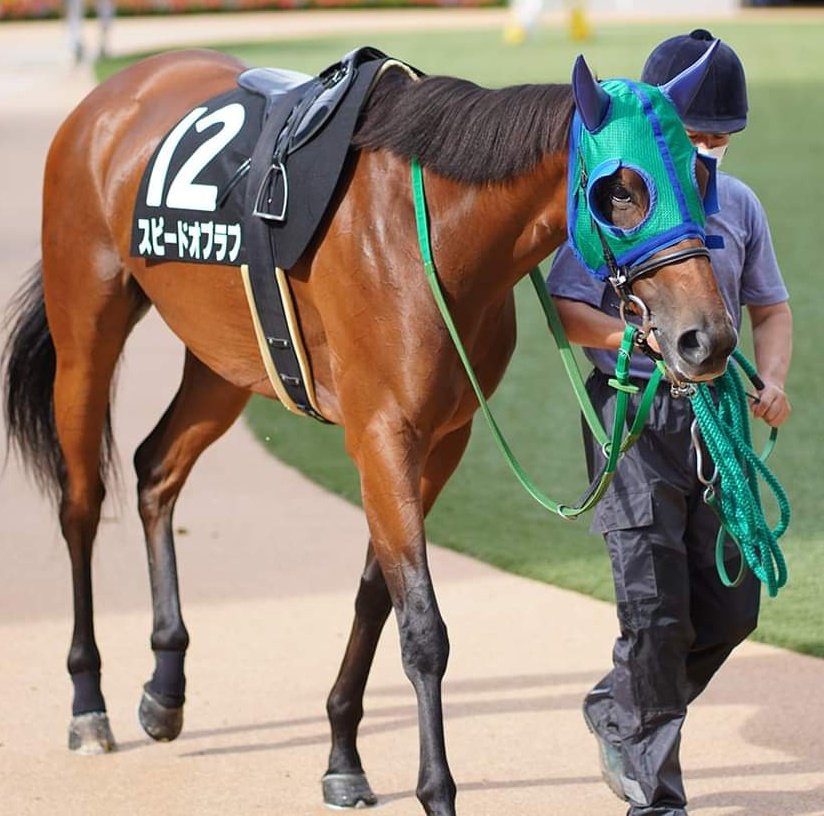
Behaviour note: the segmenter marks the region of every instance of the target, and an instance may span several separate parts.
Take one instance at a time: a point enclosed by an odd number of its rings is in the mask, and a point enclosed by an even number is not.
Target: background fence
[[[223,11],[233,11],[263,9],[292,9],[370,7],[432,7],[436,6],[463,7],[497,6],[504,5],[504,0],[116,0],[117,15],[171,14]],[[0,19],[39,19],[57,17],[63,14],[64,0],[0,0]],[[89,13],[94,12],[94,2],[86,2]]]

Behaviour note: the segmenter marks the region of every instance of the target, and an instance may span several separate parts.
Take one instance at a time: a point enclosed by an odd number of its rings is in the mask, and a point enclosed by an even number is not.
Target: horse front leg
[[[428,816],[455,816],[456,787],[447,762],[444,733],[441,686],[449,655],[449,642],[446,628],[437,604],[424,550],[423,524],[405,552],[400,553],[391,547],[379,552],[398,623],[403,668],[417,695],[420,753],[420,763],[416,794]]]
[[[363,713],[363,697],[369,673],[382,630],[392,607],[392,602],[370,540],[366,563],[361,579],[355,603],[355,616],[340,671],[327,701],[327,713],[331,729],[332,743],[327,771],[322,780],[324,802],[329,806],[341,808],[376,805],[377,798],[371,789],[363,770],[357,746],[357,732]]]
[[[410,426],[389,429],[384,424],[378,432],[373,429],[359,437],[357,446],[347,440],[361,471],[362,495],[371,534],[372,548],[397,618],[403,667],[417,695],[420,748],[420,761],[417,794],[428,816],[454,816],[456,787],[447,762],[444,735],[441,686],[449,655],[447,630],[439,610],[428,567],[424,529],[424,516],[459,459],[468,438],[468,426],[447,438],[427,457],[427,445]],[[359,664],[357,701],[348,700],[353,710],[360,710],[363,687],[379,633],[375,630],[378,618],[373,618],[370,648],[354,651],[351,639],[347,655],[368,655],[368,661]],[[376,594],[380,585],[376,573],[367,584],[362,583],[359,599],[366,590]],[[386,609],[386,600],[374,607],[379,612]],[[353,736],[351,758],[357,756]]]
[[[363,698],[368,676],[383,627],[392,607],[392,601],[370,541],[355,604],[355,616],[342,665],[327,702],[332,741],[328,769],[323,779],[324,802],[334,807],[353,807],[376,804],[377,800],[363,771],[357,745],[357,732],[363,713]],[[471,422],[445,437],[436,445],[427,460],[421,481],[421,497],[424,515],[428,513],[459,462],[469,440]]]

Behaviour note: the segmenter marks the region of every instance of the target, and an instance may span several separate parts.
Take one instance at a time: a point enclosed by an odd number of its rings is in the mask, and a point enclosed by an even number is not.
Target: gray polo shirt
[[[724,300],[737,328],[740,328],[742,305],[772,305],[789,299],[777,262],[764,209],[752,190],[735,177],[719,171],[717,181],[720,212],[708,218],[705,229],[708,235],[720,235],[724,241],[724,249],[711,250],[711,261]],[[550,295],[585,302],[617,318],[619,299],[609,282],[602,282],[591,276],[565,243],[555,254],[547,283]],[[616,353],[608,350],[584,348],[585,354],[596,367],[611,375],[615,372]],[[648,378],[652,371],[653,363],[637,352],[632,358],[630,376]]]

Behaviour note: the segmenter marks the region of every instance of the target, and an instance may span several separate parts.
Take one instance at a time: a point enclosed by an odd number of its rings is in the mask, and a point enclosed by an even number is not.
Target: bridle
[[[689,247],[663,254],[635,265],[619,265],[612,250],[609,246],[598,221],[591,215],[591,224],[599,239],[609,274],[608,279],[620,298],[619,314],[623,322],[627,324],[626,309],[630,305],[639,312],[642,322],[642,328],[636,333],[635,344],[645,355],[655,361],[662,360],[662,356],[648,344],[648,329],[650,321],[650,312],[643,300],[632,292],[632,285],[639,279],[653,274],[662,267],[674,265],[695,257],[711,257],[706,245]],[[588,176],[583,155],[579,148],[579,159],[581,168],[580,186],[585,198],[588,184]],[[673,381],[673,396],[689,395],[692,389],[691,385]],[[683,390],[684,394],[676,393]]]

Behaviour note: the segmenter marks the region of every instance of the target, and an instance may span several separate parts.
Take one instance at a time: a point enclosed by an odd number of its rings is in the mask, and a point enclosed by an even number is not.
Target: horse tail
[[[28,273],[28,278],[9,304],[8,311],[9,336],[0,361],[3,373],[7,450],[15,450],[40,487],[46,494],[59,498],[65,470],[63,454],[58,439],[54,415],[54,385],[56,369],[56,352],[46,315],[43,289],[42,262],[38,262]],[[104,427],[100,472],[104,485],[112,466],[114,452],[110,413],[108,410]]]

